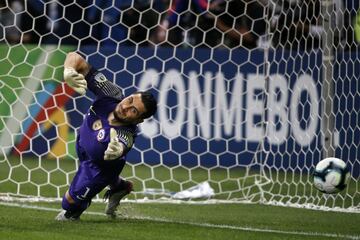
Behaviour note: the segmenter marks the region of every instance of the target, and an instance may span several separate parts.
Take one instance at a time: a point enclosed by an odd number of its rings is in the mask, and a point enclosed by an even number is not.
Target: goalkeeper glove
[[[68,67],[64,69],[64,79],[67,84],[78,93],[82,95],[83,95],[86,93],[87,87],[87,83],[83,75],[78,73],[75,69],[71,67]]]
[[[124,146],[123,144],[119,142],[116,130],[113,128],[111,128],[110,131],[110,141],[104,155],[104,160],[113,160],[118,158],[121,156],[122,156],[124,150]]]

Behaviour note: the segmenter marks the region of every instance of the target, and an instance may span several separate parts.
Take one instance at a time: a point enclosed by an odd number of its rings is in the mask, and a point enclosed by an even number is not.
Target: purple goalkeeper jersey
[[[123,126],[111,126],[108,121],[109,114],[114,110],[116,106],[124,97],[120,87],[108,81],[104,75],[92,67],[89,73],[85,77],[88,89],[96,95],[96,98],[85,117],[78,133],[76,145],[76,149],[80,162],[78,170],[69,188],[69,195],[80,205],[86,201],[86,207],[93,197],[109,185],[114,185],[118,183],[119,176],[125,164],[125,158],[126,154],[131,148],[137,134],[137,125]],[[125,147],[123,156],[114,160],[104,160],[104,154],[110,141],[110,129],[113,128],[117,131],[119,141],[123,143]]]
[[[76,148],[80,161],[89,161],[99,167],[103,170],[107,170],[115,174],[120,174],[126,154],[131,148],[137,134],[137,125],[121,126],[111,126],[108,121],[109,114],[114,110],[116,106],[124,97],[120,88],[116,85],[107,80],[105,76],[101,73],[92,68],[86,77],[89,89],[97,96],[85,117],[78,133]],[[118,159],[107,161],[104,160],[104,153],[106,150],[110,141],[110,129],[113,128],[117,131],[119,141],[124,144],[125,148],[123,156]]]

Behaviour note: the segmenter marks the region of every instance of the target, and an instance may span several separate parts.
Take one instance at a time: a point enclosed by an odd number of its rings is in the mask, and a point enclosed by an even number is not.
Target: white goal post
[[[0,1],[0,200],[26,199],[59,200],[67,189],[78,166],[75,144],[76,132],[92,101],[93,95],[79,96],[63,82],[62,73],[66,53],[76,51],[83,55],[89,63],[104,73],[106,77],[123,88],[125,95],[140,90],[151,89],[158,100],[158,111],[154,118],[141,123],[141,132],[127,158],[127,164],[122,175],[135,182],[135,191],[129,198],[134,200],[163,201],[181,200],[189,202],[241,202],[355,212],[360,212],[360,158],[359,149],[360,137],[359,107],[360,98],[358,46],[356,19],[360,18],[355,5],[333,0],[319,1],[234,0],[154,1],[49,1],[36,0],[32,1]],[[313,187],[312,171],[319,160],[331,156],[344,160],[348,165],[351,175],[347,188],[337,195],[324,195]]]

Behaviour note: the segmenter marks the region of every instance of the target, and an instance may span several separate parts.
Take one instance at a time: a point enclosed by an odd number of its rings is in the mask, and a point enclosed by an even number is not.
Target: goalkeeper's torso
[[[120,161],[124,161],[125,157],[119,160],[108,161],[104,161],[104,153],[110,141],[110,128],[114,128],[117,132],[119,141],[123,143],[126,147],[126,152],[130,150],[134,142],[137,132],[137,126],[113,126],[109,125],[108,118],[109,114],[114,110],[116,106],[120,101],[118,99],[111,97],[103,97],[94,101],[84,119],[83,123],[80,128],[79,131],[76,148],[80,161],[92,161],[100,165],[113,165]]]

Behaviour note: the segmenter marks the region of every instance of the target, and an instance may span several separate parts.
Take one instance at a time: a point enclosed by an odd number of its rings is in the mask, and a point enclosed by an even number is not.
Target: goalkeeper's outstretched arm
[[[122,99],[123,97],[122,89],[118,86],[107,79],[103,74],[99,72],[93,67],[79,54],[75,52],[71,52],[67,54],[64,64],[64,79],[68,85],[81,95],[85,94],[87,89],[94,93],[98,97],[107,96],[114,97],[112,98]]]

